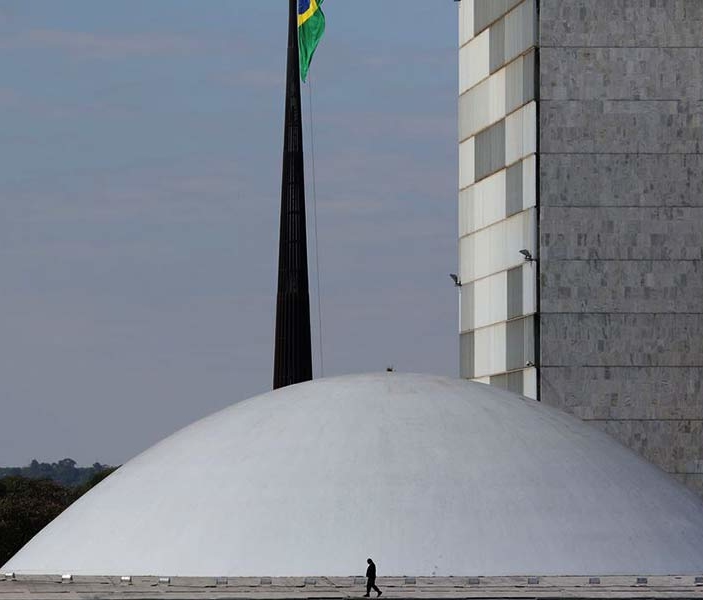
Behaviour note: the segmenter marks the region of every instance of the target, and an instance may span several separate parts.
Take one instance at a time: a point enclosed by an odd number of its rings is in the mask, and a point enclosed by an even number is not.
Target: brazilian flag
[[[325,27],[325,18],[322,12],[321,7],[323,0],[298,0],[298,21],[299,43],[300,71],[302,80],[306,81],[307,76],[312,57],[317,46],[324,33]]]

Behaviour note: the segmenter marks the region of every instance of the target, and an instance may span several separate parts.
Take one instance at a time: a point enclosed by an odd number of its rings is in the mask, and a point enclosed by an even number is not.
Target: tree
[[[97,473],[110,468],[97,462],[90,467],[78,467],[73,459],[69,458],[65,458],[53,463],[39,462],[34,458],[27,467],[0,467],[0,478],[10,476],[21,476],[36,479],[50,479],[64,486],[73,487],[78,487],[84,485]]]
[[[97,472],[85,483],[75,488],[72,492],[72,501],[76,500],[111,474],[120,467],[105,467],[101,466],[102,470]]]
[[[17,476],[7,477],[0,479],[0,565],[5,563],[33,537],[72,503],[119,467],[111,467],[93,474],[89,481],[82,485],[74,488],[68,488],[47,479],[39,480]]]
[[[39,531],[63,511],[72,501],[70,492],[56,483],[46,480],[37,480],[14,476],[0,479],[0,564],[4,564]]]

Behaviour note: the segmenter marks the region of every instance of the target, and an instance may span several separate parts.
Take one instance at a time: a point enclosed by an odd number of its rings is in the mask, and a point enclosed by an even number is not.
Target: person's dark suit
[[[367,560],[368,565],[366,573],[367,581],[366,592],[365,597],[369,597],[371,589],[373,589],[377,592],[377,596],[380,596],[382,593],[380,589],[375,585],[376,575],[376,567],[374,563],[370,557]]]

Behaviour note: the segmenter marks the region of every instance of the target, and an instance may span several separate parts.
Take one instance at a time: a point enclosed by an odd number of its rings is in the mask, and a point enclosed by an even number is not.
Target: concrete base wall
[[[540,41],[539,129],[540,369],[540,399],[590,420],[703,495],[703,85],[703,2],[696,0],[541,0],[539,13]]]

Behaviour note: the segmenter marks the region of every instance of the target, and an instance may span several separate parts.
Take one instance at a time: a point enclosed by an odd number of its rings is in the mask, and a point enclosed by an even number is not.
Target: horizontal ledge
[[[490,323],[473,329],[468,329],[460,331],[459,335],[465,335],[470,333],[474,333],[493,328],[500,325],[513,323],[515,322],[522,321],[530,317],[534,317],[538,313],[530,312],[507,319]],[[535,367],[536,365],[532,365],[532,367],[518,367],[513,370],[517,371]],[[500,371],[496,373],[504,373],[510,371]],[[489,376],[487,375],[482,375],[477,377]]]
[[[460,145],[469,140],[476,137],[502,121],[513,115],[527,106],[532,103],[538,103],[536,97],[525,101],[514,109],[497,119],[491,122],[487,125],[477,130],[462,138],[458,138],[458,142]]]

